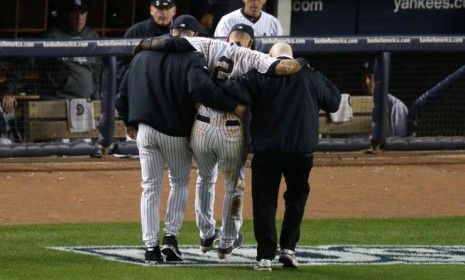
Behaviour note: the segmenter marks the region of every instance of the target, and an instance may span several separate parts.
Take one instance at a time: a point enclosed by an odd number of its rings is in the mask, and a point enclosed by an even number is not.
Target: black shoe
[[[179,251],[177,241],[175,236],[169,235],[165,235],[163,239],[163,244],[161,252],[165,255],[166,259],[166,261],[182,261],[182,253]]]
[[[205,239],[200,239],[200,250],[204,253],[205,253],[211,250],[213,247],[214,242],[219,240],[220,238],[220,231],[219,229],[215,229],[214,234],[212,237]]]
[[[161,254],[160,247],[158,246],[154,246],[156,247],[149,247],[145,249],[145,261],[148,262],[154,262],[161,263],[163,262],[163,258]]]
[[[279,262],[283,264],[283,267],[290,268],[298,268],[299,264],[295,256],[295,252],[291,250],[286,249],[282,249],[280,253]]]
[[[238,236],[234,241],[232,245],[226,248],[219,248],[218,251],[218,256],[220,259],[224,259],[231,254],[234,249],[238,248],[242,245],[244,241],[244,237],[242,233],[241,234],[239,231]]]

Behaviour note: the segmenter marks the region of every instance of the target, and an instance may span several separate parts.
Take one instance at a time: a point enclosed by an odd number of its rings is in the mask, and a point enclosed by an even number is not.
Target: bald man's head
[[[293,58],[293,54],[291,46],[289,44],[281,42],[278,42],[274,44],[270,50],[269,53],[271,57],[284,57]]]

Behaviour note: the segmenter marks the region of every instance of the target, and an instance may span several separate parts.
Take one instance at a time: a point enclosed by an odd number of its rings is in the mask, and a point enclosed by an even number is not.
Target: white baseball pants
[[[188,186],[192,161],[192,155],[189,145],[189,141],[187,137],[173,137],[162,133],[145,124],[139,124],[137,136],[137,144],[139,152],[142,178],[141,210],[142,237],[146,247],[154,247],[158,242],[159,226],[160,220],[159,216],[160,196],[164,165],[166,161],[168,166],[169,174],[170,189],[167,206],[165,221],[164,233],[176,236],[180,229],[183,221],[188,195]]]
[[[211,118],[210,123],[197,120],[195,121],[191,138],[191,145],[198,168],[198,175],[196,187],[195,209],[197,225],[200,231],[200,238],[205,239],[211,237],[214,233],[216,223],[214,217],[215,184],[219,168],[224,176],[225,191],[224,196],[222,216],[222,234],[219,247],[224,248],[231,246],[236,238],[242,224],[242,203],[237,210],[231,208],[234,197],[239,197],[242,201],[245,161],[246,159],[244,135],[242,126],[225,126],[225,123]]]

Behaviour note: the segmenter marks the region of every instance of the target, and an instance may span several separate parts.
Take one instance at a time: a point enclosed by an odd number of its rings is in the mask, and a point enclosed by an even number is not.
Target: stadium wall
[[[337,37],[293,37],[271,38],[258,38],[259,43],[264,51],[268,50],[272,44],[278,41],[284,41],[291,44],[297,55],[308,57],[314,55],[331,55],[342,54],[348,56],[360,55],[373,57],[377,57],[380,65],[379,71],[375,71],[378,78],[384,85],[382,90],[378,90],[375,97],[375,109],[373,113],[373,123],[372,140],[377,139],[376,146],[380,146],[386,149],[407,150],[442,149],[465,149],[464,129],[459,125],[457,135],[438,135],[438,137],[426,137],[424,142],[421,137],[385,138],[383,125],[385,110],[376,110],[384,107],[384,102],[390,80],[394,73],[389,74],[392,62],[388,59],[391,55],[410,55],[414,53],[424,54],[437,53],[454,55],[459,52],[462,56],[458,60],[457,64],[465,64],[464,56],[465,48],[465,36],[341,36]],[[134,46],[138,43],[139,39],[127,40],[66,41],[16,41],[6,40],[0,41],[0,57],[57,56],[102,56],[108,58],[107,61],[113,61],[114,57],[130,55]],[[116,91],[114,82],[115,76],[114,70],[109,72],[109,76],[107,80],[108,95],[103,95],[101,113],[101,122],[99,126],[100,134],[98,143],[105,148],[112,147],[111,135],[114,128],[114,117],[113,104]],[[334,138],[322,139],[319,149],[341,151],[358,150],[370,148],[372,143],[366,138],[351,137],[342,139]],[[23,148],[16,145],[9,148],[3,148],[0,156],[27,156]],[[14,149],[21,150],[20,154],[15,153]],[[321,67],[329,63],[324,60]],[[43,156],[45,152],[34,152]],[[339,65],[332,65],[333,68],[339,68]],[[131,147],[126,145],[117,145],[121,147]],[[91,146],[88,150],[95,152]],[[34,149],[41,148],[35,145]],[[312,60],[309,64],[314,65]],[[111,66],[112,62],[106,64]]]

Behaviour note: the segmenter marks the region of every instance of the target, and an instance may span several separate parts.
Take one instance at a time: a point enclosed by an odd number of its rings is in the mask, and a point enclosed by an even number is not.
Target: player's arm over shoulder
[[[279,60],[279,63],[277,63],[273,70],[273,73],[277,75],[290,75],[295,74],[301,70],[302,68],[307,67],[308,64],[306,60],[302,58],[299,58],[295,59],[285,59]]]
[[[185,37],[174,37],[170,35],[166,34],[165,35],[144,39],[140,42],[136,49],[143,50],[148,50],[169,51],[194,51],[198,49]]]
[[[237,47],[238,49],[236,52],[250,63],[251,68],[255,69],[259,72],[263,74],[268,73],[266,74],[285,75],[291,75],[299,72],[302,68],[308,64],[306,60],[302,58],[294,59],[283,59],[281,60],[264,53],[255,50],[251,50],[246,48],[241,47]]]

